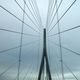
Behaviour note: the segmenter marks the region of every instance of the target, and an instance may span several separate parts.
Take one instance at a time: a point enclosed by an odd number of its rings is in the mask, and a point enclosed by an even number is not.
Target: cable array
[[[40,20],[41,22],[40,15],[37,14],[39,13],[37,9],[39,8],[35,9],[36,2],[34,5],[33,1],[29,2],[31,1],[28,1],[31,7],[32,7],[33,13],[31,10],[28,5],[27,6],[26,0],[23,0],[24,4],[24,10],[22,7],[18,2],[17,0],[14,0],[19,7],[23,12],[23,17],[22,15],[23,19],[22,20],[19,18],[14,14],[4,7],[5,6],[0,5],[0,9],[1,8],[7,12],[15,18],[22,23],[22,25],[21,32],[16,31],[7,29],[5,28],[0,28],[0,32],[1,31],[8,33],[18,34],[20,37],[20,45],[10,48],[6,49],[0,51],[0,54],[4,54],[3,53],[10,55],[8,54],[13,54],[11,53],[7,53],[12,50],[19,49],[19,51],[18,62],[15,64],[18,64],[18,70],[16,78],[13,80],[20,80],[21,69],[22,63],[22,48],[26,46],[30,46],[29,45],[37,43],[40,39],[40,27],[42,26],[42,22],[41,24]],[[34,41],[27,43],[23,44],[23,36],[27,36],[36,38],[35,41]],[[38,35],[36,34],[24,33],[24,25],[28,26],[26,28],[28,27],[29,28],[33,30],[34,32],[39,33]],[[30,20],[36,27],[38,29],[36,29],[28,24],[26,23],[24,18],[25,18],[26,15]],[[3,76],[3,74],[7,73],[10,69],[11,68],[16,65],[14,65],[13,63],[13,65],[9,67],[4,71],[0,74],[0,76]],[[26,7],[27,7],[33,17],[36,22],[36,23],[33,21],[26,11]],[[31,77],[31,73],[32,75],[33,68],[29,71],[31,71],[30,76],[29,75],[28,77]],[[25,80],[27,77],[27,76],[25,77],[22,79]],[[32,67],[34,66],[31,66],[32,64],[30,66]],[[25,74],[28,75],[28,73]]]
[[[15,62],[17,60],[17,62],[16,62],[10,66],[6,67],[6,69],[5,69],[0,73],[0,77],[4,76],[5,79],[5,77],[4,75],[17,64],[17,74],[13,80],[22,80],[20,79],[24,80],[28,79],[29,80],[33,79],[34,80],[38,80],[38,75],[37,73],[39,72],[38,70],[40,66],[40,61],[38,60],[41,60],[40,57],[42,51],[40,51],[41,46],[40,45],[42,44],[40,40],[41,40],[41,30],[43,30],[42,22],[40,14],[36,0],[22,0],[23,2],[23,8],[21,5],[18,0],[14,0],[14,2],[17,6],[18,7],[22,10],[22,19],[21,19],[14,14],[13,12],[9,11],[9,9],[8,9],[2,5],[0,3],[0,9],[4,10],[6,12],[12,16],[20,22],[22,23],[21,27],[21,31],[20,32],[15,30],[16,31],[5,28],[0,28],[0,31],[3,32],[7,33],[11,34],[10,33],[18,35],[19,37],[18,41],[20,42],[19,45],[2,50],[0,50],[0,55],[3,55],[8,54],[7,56],[11,54],[13,54],[14,53],[9,53],[9,51],[14,50],[15,50],[19,49],[19,53],[17,53],[18,55],[18,60],[16,58]],[[52,78],[52,80],[56,79],[57,80],[64,80],[66,79],[65,75],[66,71],[65,73],[65,68],[70,72],[75,80],[79,80],[77,76],[74,71],[72,71],[71,67],[67,64],[66,64],[63,54],[67,54],[68,53],[63,53],[63,50],[67,50],[69,53],[70,54],[75,54],[76,56],[80,56],[80,53],[68,47],[65,47],[62,43],[62,34],[73,31],[73,30],[78,29],[80,28],[80,25],[75,26],[71,28],[66,29],[62,31],[61,30],[60,21],[64,18],[65,18],[66,15],[72,7],[77,1],[78,0],[74,0],[67,9],[61,16],[59,19],[59,13],[60,9],[63,4],[63,1],[66,1],[64,0],[60,0],[58,4],[58,0],[49,0],[48,9],[47,13],[46,26],[45,24],[47,31],[47,39],[48,45],[47,45],[49,61],[50,67]],[[28,58],[30,58],[29,60],[33,63],[29,64],[29,63],[27,64],[24,60],[24,64],[25,62],[27,66],[26,67],[26,71],[23,69],[22,71],[21,68],[23,65],[23,60],[22,55],[23,57],[23,53],[22,51],[25,46],[27,51],[28,49],[27,47],[30,45],[36,45],[34,44],[38,43],[38,48],[35,49],[35,50],[37,49],[37,56],[35,56],[36,60],[37,60],[35,64],[34,61],[34,57],[32,56]],[[36,40],[26,43],[23,44],[23,42],[24,36],[32,38],[33,38]],[[56,53],[52,51],[50,45],[54,46],[52,48],[52,49],[57,46],[59,48],[59,52]],[[34,33],[36,34],[26,32],[26,34],[24,31],[26,27],[27,31],[29,29],[37,33]],[[50,39],[55,37],[53,36],[59,36],[57,37],[58,43],[57,42],[55,43],[56,42]],[[32,25],[28,24],[25,20],[26,16],[29,19]],[[45,71],[44,67],[42,73],[42,78],[46,77],[45,76],[45,72],[44,69]],[[58,32],[50,34],[50,32],[54,32],[54,28],[57,27],[57,30]],[[34,52],[30,49],[33,52],[29,54],[25,52],[27,55],[31,55]],[[56,60],[54,56],[58,54],[59,56],[55,57],[58,59]],[[56,21],[57,20],[55,24],[53,24],[53,23],[55,19],[56,17]],[[58,67],[60,67],[60,72],[58,72]],[[21,75],[24,73],[25,74],[22,78]],[[30,13],[30,14],[27,12],[26,7]],[[34,74],[34,70],[37,71],[38,72],[35,72],[35,77]],[[0,26],[0,27],[4,27],[5,26]],[[34,56],[36,54],[35,52]],[[7,77],[6,80],[8,80]],[[13,27],[15,26],[10,26]],[[31,13],[31,17],[30,15]],[[5,27],[7,27],[6,25]],[[35,69],[36,66],[36,70]]]

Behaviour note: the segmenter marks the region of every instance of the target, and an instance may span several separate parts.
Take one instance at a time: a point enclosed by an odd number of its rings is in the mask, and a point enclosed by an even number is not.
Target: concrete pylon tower
[[[52,80],[51,75],[49,64],[48,59],[46,46],[46,29],[44,29],[43,40],[43,52],[42,56],[41,63],[39,71],[38,80]],[[44,76],[44,71],[46,67],[46,74],[45,72],[46,76],[46,77],[42,79],[41,78],[42,73]]]

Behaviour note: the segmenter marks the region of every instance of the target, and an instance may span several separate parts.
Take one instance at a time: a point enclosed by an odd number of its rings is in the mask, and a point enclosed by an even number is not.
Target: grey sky
[[[28,74],[25,80],[29,78],[36,78],[38,75],[39,69],[42,53],[42,33],[42,28],[46,27],[47,16],[49,0],[40,0],[36,0],[42,22],[42,25],[38,26],[39,23],[37,25],[37,23],[31,14],[27,7],[26,8],[26,12],[32,20],[32,21],[25,15],[24,22],[34,28],[36,31],[34,31],[34,30],[29,27],[25,25],[24,26],[24,33],[29,34],[35,35],[39,35],[38,30],[38,27],[40,27],[41,31],[41,32],[40,36],[29,36],[23,35],[23,40],[22,44],[24,45],[22,48],[22,53],[21,57],[22,63],[21,61],[20,76],[20,80],[22,80],[27,72],[28,72]],[[5,80],[6,77],[9,80],[16,80],[18,66],[18,62],[19,52],[20,48],[19,47],[15,49],[14,49],[1,53],[1,51],[11,48],[15,47],[20,46],[20,34],[18,34],[1,30],[0,31],[0,74],[4,72],[6,69],[14,64],[14,66],[4,74],[0,76],[0,80]],[[56,36],[52,36],[47,38],[47,47],[48,55],[50,66],[51,71],[53,78],[53,80],[58,80],[58,77],[56,77],[57,72],[58,73],[61,80],[61,75],[60,56],[60,47],[54,44],[55,43],[59,44],[59,37],[57,34]],[[71,8],[61,20],[59,23],[60,27],[60,31],[63,31],[80,25],[80,0],[76,0],[75,4],[71,7]],[[80,28],[78,28],[71,31],[66,32],[61,34],[61,42],[63,46],[80,54]],[[0,7],[0,29],[5,29],[14,31],[21,32],[22,22],[21,22],[11,15],[4,10]],[[77,77],[79,80],[80,78],[80,56],[68,50],[66,50],[63,48],[62,47],[63,59],[65,64],[67,64],[72,71]],[[1,0],[0,3],[0,5],[4,7],[19,18],[21,21],[23,17],[23,13],[19,6],[16,4],[15,0]],[[60,19],[63,14],[73,2],[75,0],[63,0],[58,12]],[[64,65],[64,75],[66,80],[75,80],[74,76],[71,73]],[[32,9],[28,1],[28,0],[26,0],[26,2],[29,7],[31,11],[37,20],[38,21],[40,21],[39,15],[36,11],[37,10],[35,7],[35,0],[32,0],[33,2],[35,11],[32,10]],[[47,35],[51,35],[57,33],[58,33],[58,25],[54,26],[56,27]],[[56,22],[57,21],[57,17],[56,15],[53,22],[49,27],[48,25],[48,30],[50,30]],[[23,0],[17,0],[18,2],[21,5],[22,9],[24,4]],[[56,8],[55,8],[52,16],[50,17],[49,15],[49,20],[53,18],[54,14],[55,14]],[[59,6],[59,4],[61,0],[57,0]],[[54,1],[56,0],[50,0],[51,2]],[[30,2],[32,5],[31,0],[30,0],[29,0]],[[34,25],[35,22],[37,26]],[[32,75],[30,74],[32,71]],[[34,12],[36,13],[34,15]],[[32,22],[33,20],[34,22],[34,23]],[[35,15],[36,14],[37,14],[36,16]],[[54,7],[54,4],[53,5]],[[36,17],[37,16],[37,19]],[[32,44],[29,44],[30,43]]]

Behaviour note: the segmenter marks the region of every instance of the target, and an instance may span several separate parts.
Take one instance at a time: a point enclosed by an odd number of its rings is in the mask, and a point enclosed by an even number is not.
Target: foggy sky
[[[29,27],[25,25],[24,26],[23,32],[27,34],[39,35],[38,37],[30,36],[23,35],[22,45],[26,44],[28,45],[23,46],[22,48],[21,61],[20,76],[20,80],[22,80],[27,72],[28,72],[28,74],[25,80],[29,78],[34,78],[38,76],[39,68],[41,60],[43,47],[43,28],[46,27],[47,16],[49,0],[40,0],[36,0],[37,5],[39,10],[40,15],[38,14],[36,19],[40,20],[39,16],[41,17],[42,25],[38,26],[41,30],[40,29],[41,33],[36,32]],[[1,53],[0,54],[0,74],[4,72],[6,69],[12,65],[13,65],[13,67],[3,75],[0,76],[0,80],[15,80],[16,77],[18,72],[18,61],[20,48],[18,47],[18,48],[8,51]],[[55,36],[47,37],[47,50],[49,62],[51,73],[53,77],[53,79],[58,80],[58,77],[55,75],[59,74],[60,80],[61,80],[61,71],[60,52],[60,48],[53,43],[55,43],[59,44],[59,36],[57,35]],[[77,0],[75,3],[62,19],[59,21],[60,31],[63,31],[80,25],[80,0]],[[61,44],[66,47],[78,53],[80,53],[80,28],[78,28],[71,31],[66,32],[61,34]],[[21,32],[22,24],[22,22],[21,22],[11,15],[4,10],[0,7],[0,29],[5,29],[14,31]],[[0,51],[1,51],[18,46],[21,46],[20,45],[20,41],[21,37],[20,34],[18,34],[1,30],[0,31]],[[79,80],[80,78],[80,57],[72,52],[69,51],[62,48],[63,59],[64,63],[68,66],[77,77]],[[15,0],[1,0],[0,3],[0,5],[4,7],[19,18],[20,19],[22,20],[23,18],[23,12],[20,8],[16,3]],[[72,3],[75,0],[63,0],[63,1],[58,11],[58,12],[59,17],[60,19],[63,14],[68,8]],[[64,75],[66,80],[75,80],[74,76],[71,73],[64,65]],[[37,31],[38,31],[38,29],[25,14],[24,22],[28,24],[32,27]],[[54,29],[47,35],[58,33],[58,25],[56,25]],[[27,13],[36,24],[38,25],[37,23],[31,14],[27,7],[26,8],[25,10]],[[55,18],[51,26],[48,26],[48,30],[50,30],[56,22],[57,20],[57,16],[55,16]],[[22,9],[24,4],[23,0],[17,0],[18,2],[21,5]],[[26,0],[26,2],[29,7],[34,15],[35,17],[35,15],[28,1],[29,0]],[[53,14],[49,19],[52,19],[53,15],[54,16],[56,9],[55,7]],[[61,0],[58,0],[57,6],[59,4]],[[32,71],[32,75],[30,74]],[[32,1],[35,2],[35,0]],[[50,0],[51,1],[53,1],[54,0]],[[27,44],[29,43],[31,43],[31,44]],[[31,0],[30,1],[31,3]],[[54,7],[54,4],[53,5]],[[54,1],[55,2],[55,0]]]

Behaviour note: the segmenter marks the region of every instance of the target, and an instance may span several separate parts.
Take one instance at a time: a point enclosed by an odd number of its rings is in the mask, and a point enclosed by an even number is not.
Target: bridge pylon
[[[44,27],[43,38],[43,52],[42,56],[41,63],[39,71],[38,80],[52,80],[51,75],[49,63],[48,58],[46,46],[46,29]],[[45,75],[46,74],[45,78],[41,79],[42,74]],[[46,70],[45,74],[44,72],[43,74],[44,70]]]

